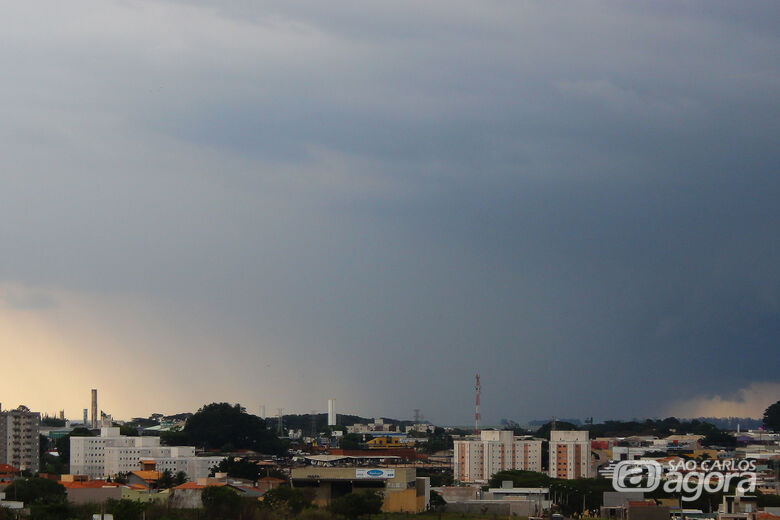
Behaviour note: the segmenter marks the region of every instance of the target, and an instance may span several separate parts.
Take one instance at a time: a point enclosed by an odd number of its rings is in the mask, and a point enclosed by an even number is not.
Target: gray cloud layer
[[[0,22],[1,59],[6,65],[0,84],[2,171],[0,175],[0,281],[122,298],[127,294],[180,309],[198,306],[190,326],[199,327],[203,315],[222,356],[237,366],[224,397],[297,409],[322,408],[325,393],[363,413],[405,415],[419,406],[435,421],[470,421],[473,373],[482,372],[487,419],[558,416],[646,416],[701,394],[730,395],[756,381],[777,382],[780,272],[778,148],[780,71],[777,3],[686,2],[555,4],[543,2],[404,2],[382,5],[360,2],[130,2],[13,5]],[[172,351],[187,353],[186,335],[173,328],[164,335]],[[266,365],[292,370],[284,396]],[[182,396],[159,405],[170,409],[199,406],[198,396]],[[122,336],[125,347],[144,340],[130,329]],[[199,377],[196,372],[176,375],[171,386]]]

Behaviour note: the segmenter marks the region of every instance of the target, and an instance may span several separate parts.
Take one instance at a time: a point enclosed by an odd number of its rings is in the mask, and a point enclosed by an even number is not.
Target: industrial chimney
[[[335,399],[328,399],[328,426],[336,426],[336,418],[335,403]]]
[[[91,423],[91,427],[94,429],[98,427],[98,418],[97,389],[92,389],[91,392],[92,399],[91,402],[91,416],[92,420]]]

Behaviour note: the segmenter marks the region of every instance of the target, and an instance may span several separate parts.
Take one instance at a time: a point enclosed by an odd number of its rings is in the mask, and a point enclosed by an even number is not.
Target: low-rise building
[[[293,487],[307,490],[312,494],[314,504],[327,507],[331,500],[351,492],[363,489],[373,489],[382,493],[383,497],[382,512],[404,512],[417,513],[425,510],[429,507],[430,480],[426,477],[417,478],[415,468],[366,468],[360,467],[328,468],[309,466],[302,468],[293,468],[291,472],[291,482]]]
[[[367,424],[357,423],[347,427],[347,433],[363,434],[367,433],[396,431],[396,426],[390,423],[385,423],[383,419],[378,418],[372,423]]]
[[[170,470],[174,474],[182,471],[192,480],[208,476],[211,469],[221,461],[223,457],[196,457],[194,447],[170,446],[160,446],[160,437],[150,436],[133,437],[121,435],[117,427],[103,427],[98,437],[70,437],[70,462],[71,474],[85,475],[91,478],[103,478],[138,470],[142,460],[154,462],[156,469],[160,471]]]

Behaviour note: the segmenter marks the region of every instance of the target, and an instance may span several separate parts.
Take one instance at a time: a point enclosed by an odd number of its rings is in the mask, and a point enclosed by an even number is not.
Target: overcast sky
[[[79,418],[93,387],[100,390],[100,407],[116,417],[192,411],[207,402],[227,401],[293,412],[325,411],[327,398],[336,397],[338,412],[409,418],[415,407],[435,423],[468,424],[473,421],[474,373],[481,373],[484,421],[571,417],[620,418],[702,414],[756,416],[780,396],[780,28],[780,2],[596,2],[452,1],[119,1],[9,2],[0,18],[0,338],[5,366],[0,402]]]

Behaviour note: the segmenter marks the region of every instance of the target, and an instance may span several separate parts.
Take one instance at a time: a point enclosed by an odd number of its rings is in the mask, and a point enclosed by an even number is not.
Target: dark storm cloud
[[[82,22],[75,13],[35,35],[11,31],[13,76],[0,100],[9,120],[3,150],[8,166],[0,178],[0,240],[15,245],[0,257],[1,280],[111,294],[139,293],[150,299],[196,304],[245,331],[224,346],[237,357],[295,367],[286,406],[308,411],[327,392],[365,413],[403,415],[420,406],[435,421],[468,422],[474,372],[482,372],[486,417],[526,419],[549,416],[644,416],[699,395],[730,394],[757,381],[776,382],[780,273],[777,150],[780,81],[776,3],[599,3],[562,7],[543,2],[403,3],[383,6],[349,2],[257,3],[135,2],[93,8]],[[234,382],[236,399],[274,392],[246,367]],[[8,24],[31,20],[31,13],[18,8]],[[727,378],[711,376],[732,366]],[[228,323],[214,317],[216,332]]]

